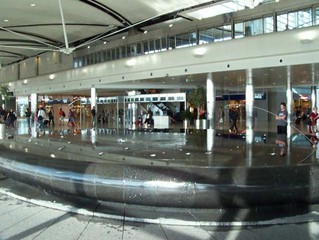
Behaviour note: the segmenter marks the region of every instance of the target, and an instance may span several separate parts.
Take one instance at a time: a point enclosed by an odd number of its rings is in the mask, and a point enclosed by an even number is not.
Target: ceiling
[[[157,28],[161,28],[163,23],[175,21],[181,21],[188,22],[198,19],[199,14],[207,16],[207,8],[212,14],[212,6],[224,4],[224,9],[220,8],[216,9],[216,14],[221,14],[227,11],[237,11],[249,6],[271,2],[276,0],[186,0],[158,0],[154,1],[138,0],[131,1],[123,0],[20,0],[1,0],[0,17],[0,62],[3,67],[11,63],[20,61],[47,51],[52,51],[63,52],[68,54],[81,47],[87,46],[93,42],[104,41],[108,38],[118,34],[128,33],[133,28],[137,31],[153,30]]]

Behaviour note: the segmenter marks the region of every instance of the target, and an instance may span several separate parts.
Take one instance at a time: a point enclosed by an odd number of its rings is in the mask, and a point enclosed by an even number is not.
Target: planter
[[[183,123],[184,129],[189,129],[190,125],[190,120],[184,120]]]
[[[6,127],[4,123],[0,123],[0,140],[1,140],[5,139],[6,129]]]
[[[208,120],[206,119],[202,119],[199,121],[201,121],[200,125],[200,129],[207,129],[208,124]]]
[[[196,119],[195,122],[195,128],[197,129],[201,129],[201,120],[200,119]]]

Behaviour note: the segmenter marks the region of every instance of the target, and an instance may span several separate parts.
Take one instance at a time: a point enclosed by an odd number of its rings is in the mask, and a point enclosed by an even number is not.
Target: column
[[[314,64],[312,64],[312,84],[314,85],[311,89],[311,95],[312,107],[319,106],[319,101],[318,103],[319,99],[317,97],[319,93],[318,94],[318,90],[316,86],[317,85],[316,82],[316,72]]]
[[[253,141],[254,135],[253,137],[254,119],[254,95],[253,78],[252,69],[247,69],[246,72],[246,81],[245,98],[246,102],[245,106],[246,114],[246,166],[250,167],[251,166],[252,166]]]
[[[215,87],[213,81],[212,73],[208,73],[207,75],[206,86],[206,94],[207,112],[208,128],[211,129],[215,128],[214,127],[214,117],[215,119],[214,113],[216,100],[216,92]]]
[[[92,126],[95,126],[97,124],[97,120],[98,112],[96,101],[97,101],[97,92],[95,86],[92,86],[91,89],[91,106],[90,110],[94,107],[95,107],[96,115],[94,120],[92,116]]]
[[[287,138],[290,138],[291,134],[291,116],[292,112],[293,96],[292,88],[291,83],[291,67],[289,66],[287,66],[287,88],[286,92],[287,104],[286,102],[288,115],[287,118]]]
[[[312,86],[311,89],[311,109],[314,109],[312,108],[318,106],[317,103],[317,97],[316,99],[317,94],[317,90],[316,86]]]
[[[253,82],[252,69],[247,69],[246,72],[246,82],[245,97],[246,103],[245,107],[246,111],[246,131],[248,130],[252,130],[254,126],[253,127],[254,123],[253,119],[254,115],[254,91]]]
[[[38,100],[37,102],[38,94],[36,93],[32,93],[30,97],[30,103],[31,107],[30,109],[32,114],[30,120],[32,124],[33,121],[33,128],[31,128],[31,136],[36,138],[37,136],[36,125],[35,116],[37,112],[37,109],[38,105],[37,107]]]
[[[287,104],[287,110],[288,114],[287,119],[287,145],[286,164],[289,165],[290,165],[291,141],[291,135],[292,131],[291,124],[292,104],[293,104],[293,95],[291,81],[291,66],[287,66],[287,88],[286,92]]]

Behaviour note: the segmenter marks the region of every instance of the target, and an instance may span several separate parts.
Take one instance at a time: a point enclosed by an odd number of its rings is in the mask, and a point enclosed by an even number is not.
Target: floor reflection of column
[[[251,129],[247,129],[246,132],[246,165],[247,167],[251,167],[253,163],[252,161],[253,157],[253,145],[254,135],[254,131]]]
[[[91,141],[92,145],[95,145],[96,143],[96,134],[97,128],[92,128],[91,131]]]
[[[206,130],[207,134],[207,147],[206,151],[207,149],[208,161],[209,165],[212,165],[212,159],[213,161],[212,154],[215,142],[215,138],[216,134],[215,135],[216,130],[210,128]]]

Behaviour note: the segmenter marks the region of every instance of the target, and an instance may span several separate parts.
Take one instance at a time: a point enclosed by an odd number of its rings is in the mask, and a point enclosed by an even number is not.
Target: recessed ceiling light
[[[90,49],[90,46],[86,47],[89,49]]]
[[[106,44],[106,41],[104,41],[103,44]]]
[[[124,41],[125,37],[125,36],[123,36],[122,38]]]
[[[32,7],[35,7],[36,5],[37,4],[33,3],[29,5]]]
[[[7,19],[5,19],[4,22],[9,22],[9,20]]]
[[[173,24],[169,24],[170,29],[172,26],[173,28]]]
[[[145,34],[149,31],[145,30],[144,33]]]

